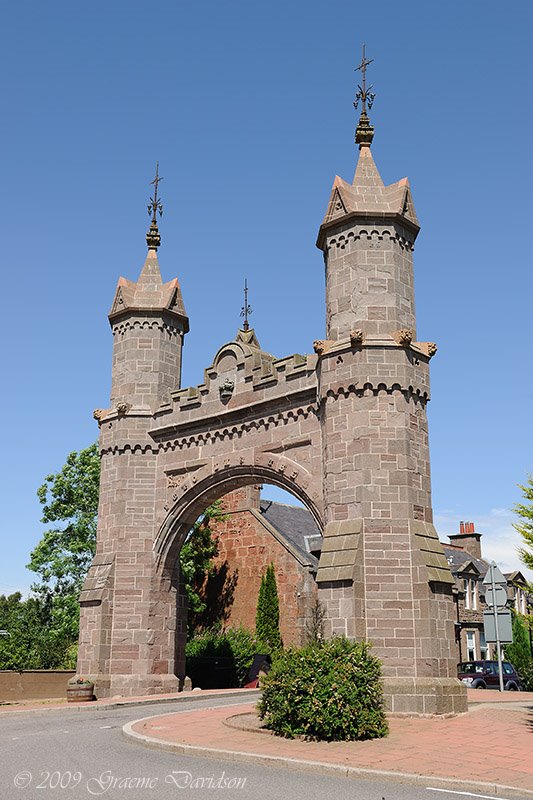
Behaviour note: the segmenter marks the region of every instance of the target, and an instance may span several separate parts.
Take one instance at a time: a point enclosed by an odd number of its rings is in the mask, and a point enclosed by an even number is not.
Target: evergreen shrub
[[[383,705],[380,661],[371,653],[369,644],[338,637],[330,640],[311,643],[302,649],[292,648],[276,653],[270,672],[261,681],[262,697],[258,705],[260,717],[266,722],[266,726],[277,734],[289,738],[302,736],[308,739],[334,741],[371,739],[386,736],[388,728]]]
[[[279,626],[279,600],[275,575],[274,565],[271,563],[262,577],[259,592],[256,613],[256,634],[261,646],[261,653],[271,654],[281,648],[282,644]]]

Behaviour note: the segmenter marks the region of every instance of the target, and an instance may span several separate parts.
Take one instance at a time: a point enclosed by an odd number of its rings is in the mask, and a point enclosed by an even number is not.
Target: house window
[[[473,578],[463,578],[463,586],[465,598],[465,609],[470,610],[478,610],[478,589],[477,580]]]
[[[489,653],[487,643],[485,637],[484,631],[480,631],[480,656],[481,660],[485,660],[489,659]]]
[[[475,631],[466,631],[467,656],[469,661],[473,661],[477,660],[476,649]]]
[[[526,615],[527,612],[526,595],[523,589],[516,587],[515,592],[515,609],[518,613]]]

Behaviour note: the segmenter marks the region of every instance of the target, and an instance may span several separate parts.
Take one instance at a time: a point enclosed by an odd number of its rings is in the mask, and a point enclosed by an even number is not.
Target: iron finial
[[[244,287],[244,304],[241,310],[240,316],[244,318],[243,330],[248,331],[249,329],[249,324],[248,317],[253,313],[251,307],[248,302],[248,292],[247,281],[245,278]]]
[[[361,62],[355,69],[355,71],[361,71],[362,79],[360,84],[358,84],[354,104],[354,108],[357,110],[360,101],[361,103],[361,113],[355,136],[355,142],[361,146],[369,146],[372,142],[374,134],[374,128],[371,126],[367,111],[371,109],[375,98],[375,93],[372,92],[372,85],[367,87],[366,80],[366,69],[368,65],[372,63],[374,59],[366,59],[366,44],[362,45],[362,58]]]
[[[148,206],[148,214],[151,215],[151,221],[150,228],[147,234],[146,238],[149,249],[155,249],[161,244],[161,238],[158,230],[157,221],[157,213],[162,217],[163,210],[163,206],[158,196],[158,183],[164,179],[159,176],[158,169],[159,165],[156,161],[156,171],[154,180],[150,182],[154,187],[153,197],[151,197]]]

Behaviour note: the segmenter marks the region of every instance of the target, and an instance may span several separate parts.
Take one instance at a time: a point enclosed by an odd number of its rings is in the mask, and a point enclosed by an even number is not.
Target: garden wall
[[[19,702],[24,700],[66,698],[67,681],[75,675],[75,671],[69,670],[41,670],[5,671],[1,670],[0,675],[0,703]]]

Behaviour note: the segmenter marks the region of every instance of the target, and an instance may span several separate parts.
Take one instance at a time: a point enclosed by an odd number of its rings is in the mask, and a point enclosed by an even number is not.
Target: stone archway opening
[[[255,629],[256,608],[261,580],[269,564],[274,564],[280,608],[280,632],[284,646],[301,645],[310,638],[318,602],[316,576],[322,540],[322,527],[316,520],[317,510],[303,492],[293,493],[284,488],[278,500],[261,497],[264,487],[280,489],[284,481],[261,478],[260,484],[256,473],[225,476],[209,487],[200,485],[188,503],[181,504],[167,520],[167,529],[157,541],[166,547],[160,561],[159,599],[163,590],[169,598],[174,593],[176,602],[170,605],[161,602],[155,603],[163,619],[153,621],[155,629],[171,625],[164,615],[176,613],[175,663],[177,676],[185,675],[184,649],[187,639],[208,629],[244,628],[252,633]],[[218,505],[222,518],[209,519],[210,537],[216,546],[210,573],[194,585],[194,603],[201,610],[191,609],[191,601],[186,595],[184,577],[178,566],[182,547],[191,541],[191,519],[202,520],[206,508]],[[196,536],[206,545],[205,531],[197,531]],[[196,510],[207,502],[199,515]]]

